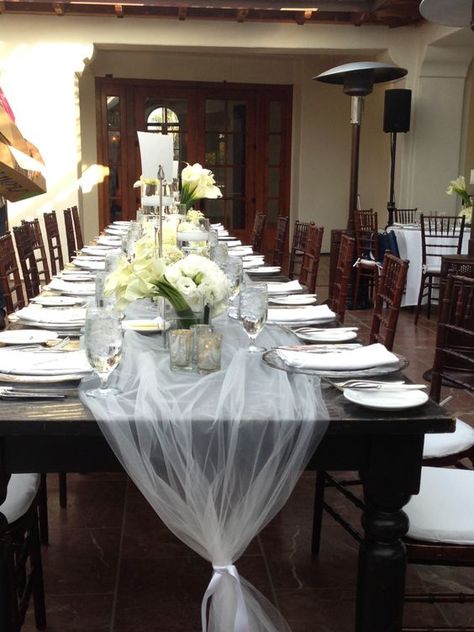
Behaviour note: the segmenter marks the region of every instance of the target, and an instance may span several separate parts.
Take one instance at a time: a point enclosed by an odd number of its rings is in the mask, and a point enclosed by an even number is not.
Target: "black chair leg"
[[[48,518],[47,493],[46,474],[42,474],[41,477],[38,501],[39,530],[41,544],[45,545],[49,545],[49,527]]]
[[[37,629],[42,630],[46,629],[46,615],[45,598],[40,543],[40,536],[38,528],[38,522],[35,520],[31,535],[31,552],[30,554],[33,572],[32,581],[32,589],[35,618],[35,624]]]
[[[59,487],[59,498],[60,508],[67,508],[67,482],[66,473],[65,472],[58,473]]]
[[[323,508],[326,479],[324,471],[317,471],[316,475],[315,494],[314,501],[313,520],[312,541],[311,546],[312,556],[319,556],[320,549],[322,526]]]
[[[417,324],[421,308],[425,284],[426,276],[424,273],[421,280],[419,294],[416,309],[414,322],[415,326]]]

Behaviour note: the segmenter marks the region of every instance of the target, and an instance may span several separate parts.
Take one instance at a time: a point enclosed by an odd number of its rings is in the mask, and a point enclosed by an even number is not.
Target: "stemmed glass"
[[[240,257],[227,257],[226,261],[219,265],[224,272],[229,282],[228,314],[232,318],[238,317],[238,310],[236,306],[236,300],[239,293],[243,275],[243,265]]]
[[[100,379],[100,387],[85,392],[92,397],[102,398],[116,393],[117,389],[108,386],[108,380],[112,372],[118,365],[121,359],[123,338],[123,332],[121,322],[121,314],[109,308],[97,307],[89,307],[86,312],[84,343],[87,360]]]
[[[268,293],[266,284],[243,285],[240,290],[239,311],[239,317],[242,323],[243,327],[250,339],[250,344],[247,350],[251,353],[264,351],[264,349],[256,346],[255,343],[256,338],[264,326],[267,318]]]

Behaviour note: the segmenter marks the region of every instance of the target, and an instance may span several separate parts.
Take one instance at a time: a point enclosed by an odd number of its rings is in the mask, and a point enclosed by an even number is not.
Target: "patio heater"
[[[474,32],[474,0],[422,0],[419,9],[421,14],[426,20],[447,26],[456,27],[469,27]],[[471,221],[471,230],[468,248],[468,255],[474,256],[474,221]]]
[[[354,227],[354,214],[357,206],[359,162],[360,142],[360,128],[362,116],[364,97],[372,92],[374,84],[392,81],[404,77],[408,71],[402,67],[376,62],[356,62],[335,67],[320,74],[312,79],[330,84],[343,85],[343,91],[351,97],[351,108],[352,142],[350,180],[349,207],[347,226],[347,230],[352,231]]]

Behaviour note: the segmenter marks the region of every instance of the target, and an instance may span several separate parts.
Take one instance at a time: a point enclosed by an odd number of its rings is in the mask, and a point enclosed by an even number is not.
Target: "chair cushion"
[[[457,544],[474,544],[474,471],[450,468],[422,467],[420,493],[412,497],[404,509],[408,516],[410,525],[407,535],[411,538],[431,542],[439,542]]]
[[[467,450],[474,445],[474,428],[460,419],[456,419],[456,427],[454,433],[433,434],[426,434],[424,442],[423,459],[434,458],[439,458],[463,452]]]
[[[8,484],[6,500],[0,506],[0,511],[6,518],[9,524],[11,524],[24,515],[31,505],[35,497],[39,487],[40,481],[40,474],[12,474]]]

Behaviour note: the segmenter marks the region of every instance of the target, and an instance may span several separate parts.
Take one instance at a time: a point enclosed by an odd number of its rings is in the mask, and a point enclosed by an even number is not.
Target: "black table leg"
[[[402,509],[412,494],[418,492],[422,457],[423,437],[411,437],[388,436],[374,439],[371,461],[368,470],[360,473],[364,486],[366,509],[362,518],[365,536],[360,545],[356,610],[356,632],[398,632],[402,629],[403,603],[405,589],[406,551],[401,539],[406,534],[408,527],[408,520]]]

